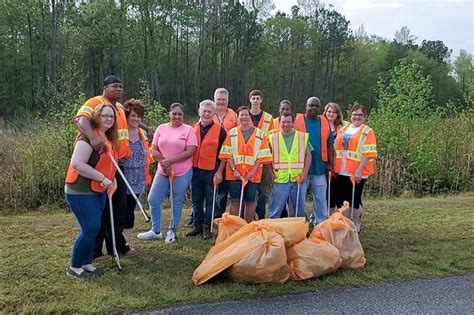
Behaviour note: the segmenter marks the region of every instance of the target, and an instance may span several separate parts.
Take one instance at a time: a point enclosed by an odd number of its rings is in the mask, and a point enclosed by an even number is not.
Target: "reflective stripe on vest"
[[[293,182],[296,181],[296,177],[303,172],[306,149],[306,145],[309,137],[306,133],[295,131],[293,138],[292,145],[289,152],[285,143],[281,132],[272,135],[271,139],[273,151],[273,167],[275,171],[275,183],[286,183],[289,181]]]

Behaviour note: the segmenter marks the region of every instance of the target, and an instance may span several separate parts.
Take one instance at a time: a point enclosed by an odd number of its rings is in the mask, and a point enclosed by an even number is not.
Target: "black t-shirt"
[[[218,156],[224,141],[225,141],[227,134],[224,128],[221,125],[221,129],[220,131],[218,145],[217,156]],[[200,122],[199,126],[200,124],[200,131],[201,141],[205,140],[204,139],[204,138],[210,129],[214,124],[213,120],[210,124],[204,127]]]
[[[263,111],[260,111],[260,113],[256,115],[254,115],[251,113],[250,112],[250,116],[254,126],[257,127],[258,127],[260,121],[263,114]]]

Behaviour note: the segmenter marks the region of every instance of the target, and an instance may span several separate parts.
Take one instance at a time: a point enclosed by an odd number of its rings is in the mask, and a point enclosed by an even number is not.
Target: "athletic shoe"
[[[176,235],[174,231],[172,230],[168,230],[167,235],[165,241],[166,245],[167,244],[175,243],[176,241]]]
[[[139,233],[137,236],[137,238],[141,240],[149,240],[160,239],[162,238],[162,234],[161,233],[157,233],[152,230],[151,230],[147,232]]]
[[[192,230],[184,235],[187,237],[190,237],[198,235],[203,233],[203,226],[194,226],[193,230]]]
[[[68,268],[66,274],[71,277],[78,279],[87,279],[92,277],[92,273],[85,271],[85,270],[80,274],[77,273],[69,267]]]
[[[98,267],[97,266],[95,270],[91,272],[92,271],[86,271],[86,272],[91,274],[92,277],[94,277],[98,278],[103,276],[105,272],[104,271],[102,268]]]

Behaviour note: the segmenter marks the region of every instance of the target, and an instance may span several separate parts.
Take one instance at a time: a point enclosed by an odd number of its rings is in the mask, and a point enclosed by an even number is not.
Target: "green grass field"
[[[0,220],[0,313],[87,312],[102,312],[144,310],[158,308],[178,303],[206,302],[241,298],[262,297],[333,287],[368,285],[417,278],[437,277],[474,270],[474,239],[472,235],[474,228],[474,192],[456,196],[416,199],[366,200],[367,207],[363,219],[363,230],[360,238],[368,261],[364,270],[340,270],[318,279],[301,282],[289,281],[283,285],[246,285],[234,283],[220,276],[199,287],[194,286],[191,280],[194,269],[199,265],[213,242],[196,238],[185,238],[184,233],[190,228],[182,226],[177,244],[167,245],[162,241],[135,241],[134,245],[139,251],[139,256],[122,259],[123,271],[117,272],[111,263],[106,263],[106,275],[99,279],[84,281],[69,278],[64,274],[69,262],[73,241],[78,232],[78,226],[73,215],[60,210],[1,215]],[[137,212],[137,232],[148,229]],[[189,213],[186,209],[184,217]]]

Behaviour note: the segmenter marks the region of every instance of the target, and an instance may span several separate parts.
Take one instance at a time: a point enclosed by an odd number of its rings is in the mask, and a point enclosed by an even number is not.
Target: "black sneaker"
[[[67,272],[66,274],[71,277],[79,279],[87,279],[92,277],[92,273],[89,272],[84,270],[81,274],[76,273],[76,272],[69,267],[68,266]]]
[[[203,228],[203,239],[206,240],[210,238],[211,238],[212,235],[210,231],[210,226],[208,225],[204,225]]]
[[[194,226],[193,230],[192,230],[189,232],[185,234],[188,237],[195,236],[203,233],[203,227],[201,226]]]
[[[103,271],[105,270],[99,267],[97,267],[94,271],[90,272],[92,271],[88,271],[86,270],[85,272],[89,273],[91,276],[92,277],[98,278],[103,276],[105,272]]]

